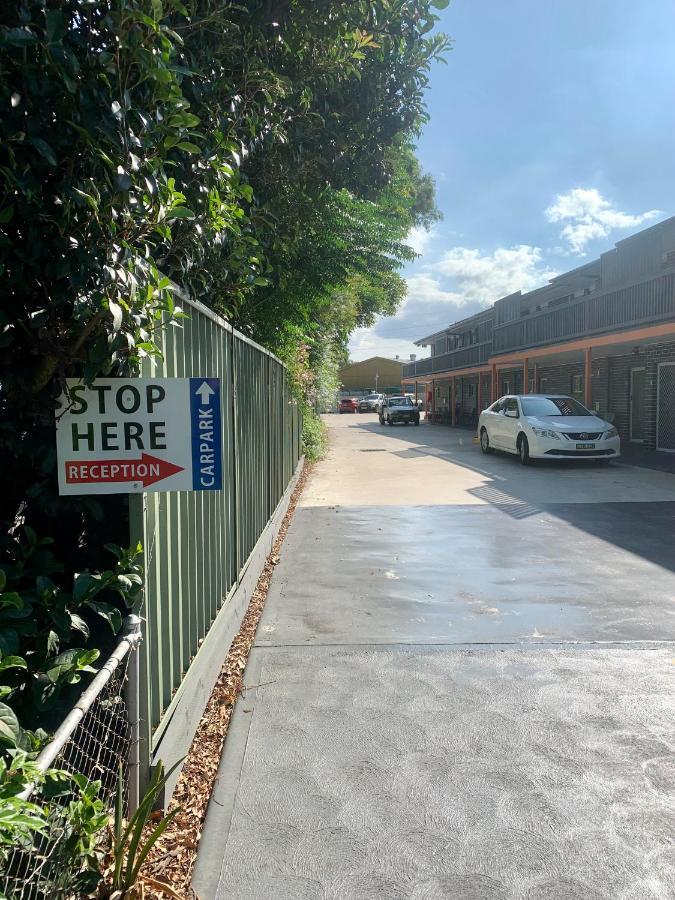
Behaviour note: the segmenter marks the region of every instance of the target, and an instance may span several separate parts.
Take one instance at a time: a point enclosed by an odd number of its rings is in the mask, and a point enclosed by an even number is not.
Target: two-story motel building
[[[615,424],[623,440],[641,443],[649,448],[675,452],[675,216],[617,243],[598,258],[553,279],[547,285],[524,294],[519,291],[498,300],[488,309],[414,342],[419,346],[431,348],[431,357],[406,364],[402,381],[427,397],[429,419],[446,424],[474,424],[480,411],[506,393],[552,392],[571,395]]]

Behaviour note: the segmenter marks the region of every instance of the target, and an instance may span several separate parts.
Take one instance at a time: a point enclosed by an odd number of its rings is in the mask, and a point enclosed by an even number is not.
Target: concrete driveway
[[[332,448],[308,484],[285,542],[246,674],[248,689],[237,706],[201,844],[195,884],[200,897],[224,900],[408,900],[520,898],[524,900],[643,900],[675,897],[675,792],[673,672],[675,628],[675,475],[636,467],[547,464],[525,470],[514,457],[482,456],[468,431],[429,426],[382,428],[374,416],[330,416]]]

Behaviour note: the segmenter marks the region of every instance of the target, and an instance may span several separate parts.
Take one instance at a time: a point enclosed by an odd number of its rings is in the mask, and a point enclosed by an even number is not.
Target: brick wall
[[[656,415],[658,364],[662,362],[675,362],[675,341],[639,346],[637,353],[633,352],[619,356],[592,358],[592,406],[600,416],[609,418],[616,426],[624,442],[630,440],[630,397],[631,369],[645,368],[644,410],[644,446],[653,449],[656,445]],[[538,366],[539,385],[536,389],[542,392],[571,395],[584,402],[584,364],[580,359],[578,363]],[[486,372],[482,379],[482,397],[477,399],[478,376],[457,377],[457,398],[460,404],[460,416],[464,422],[474,417],[477,403],[479,411],[488,407],[491,402],[491,377]],[[500,371],[498,396],[506,393],[507,384],[510,393],[523,393],[523,371],[521,367]],[[450,383],[446,380],[437,382],[437,410],[450,415]],[[534,364],[530,365],[530,381],[534,374]]]
[[[628,441],[630,437],[630,407],[631,369],[645,368],[645,381],[643,411],[644,431],[644,446],[654,449],[656,445],[656,412],[658,363],[675,361],[675,342],[639,346],[638,352],[618,356],[592,359],[592,406],[603,417],[607,416],[614,422],[623,440]],[[584,402],[584,388],[583,384],[584,366],[580,363],[539,367],[540,388],[541,392],[569,394]]]

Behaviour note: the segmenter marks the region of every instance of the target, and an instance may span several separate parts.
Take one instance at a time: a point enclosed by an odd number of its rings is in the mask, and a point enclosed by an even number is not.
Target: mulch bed
[[[196,896],[190,885],[203,824],[235,703],[243,687],[243,675],[263,610],[275,565],[279,562],[279,554],[298,501],[311,471],[311,465],[305,463],[276,540],[259,579],[240,628],[231,645],[183,766],[169,809],[180,808],[179,813],[154,847],[143,868],[141,875],[145,899],[166,900],[167,894],[159,888],[162,882],[187,900],[193,900]]]

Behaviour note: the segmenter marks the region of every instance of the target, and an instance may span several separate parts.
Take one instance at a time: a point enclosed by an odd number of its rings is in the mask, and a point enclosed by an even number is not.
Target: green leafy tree
[[[433,29],[445,0],[8,0],[0,6],[0,455],[3,489],[0,493],[0,758],[6,778],[16,753],[33,753],[45,737],[38,725],[50,725],[88,672],[127,607],[135,603],[140,573],[134,550],[109,565],[106,545],[128,543],[126,498],[59,497],[55,475],[54,412],[64,378],[133,373],[143,357],[157,353],[157,330],[182,321],[172,286],[177,283],[288,360],[307,419],[307,448],[320,453],[322,434],[309,412],[332,392],[351,330],[394,312],[406,293],[400,270],[415,255],[405,242],[410,229],[436,221],[432,184],[415,159],[414,141],[427,116],[423,100],[431,66],[448,48],[447,38]],[[102,814],[93,785],[72,815],[74,851],[89,858]],[[25,807],[25,820],[13,794],[16,818],[6,827],[40,831],[39,810]]]
[[[157,330],[185,315],[176,304],[171,284],[178,283],[288,360],[303,359],[296,386],[309,411],[319,381],[335,370],[353,328],[395,311],[406,291],[399,269],[414,256],[405,239],[412,226],[429,225],[436,217],[432,181],[420,171],[412,143],[425,118],[424,95],[431,65],[447,50],[447,39],[434,31],[439,0],[282,0],[100,0],[11,0],[0,8],[0,361],[0,462],[5,488],[0,495],[0,516],[11,553],[22,526],[54,539],[53,554],[62,568],[55,583],[45,546],[32,556],[42,563],[2,601],[4,682],[40,709],[39,684],[51,695],[55,684],[72,683],[95,643],[89,619],[110,602],[97,592],[108,574],[105,542],[124,545],[128,539],[125,497],[57,497],[53,415],[64,378],[133,372],[143,356],[156,353]]]

